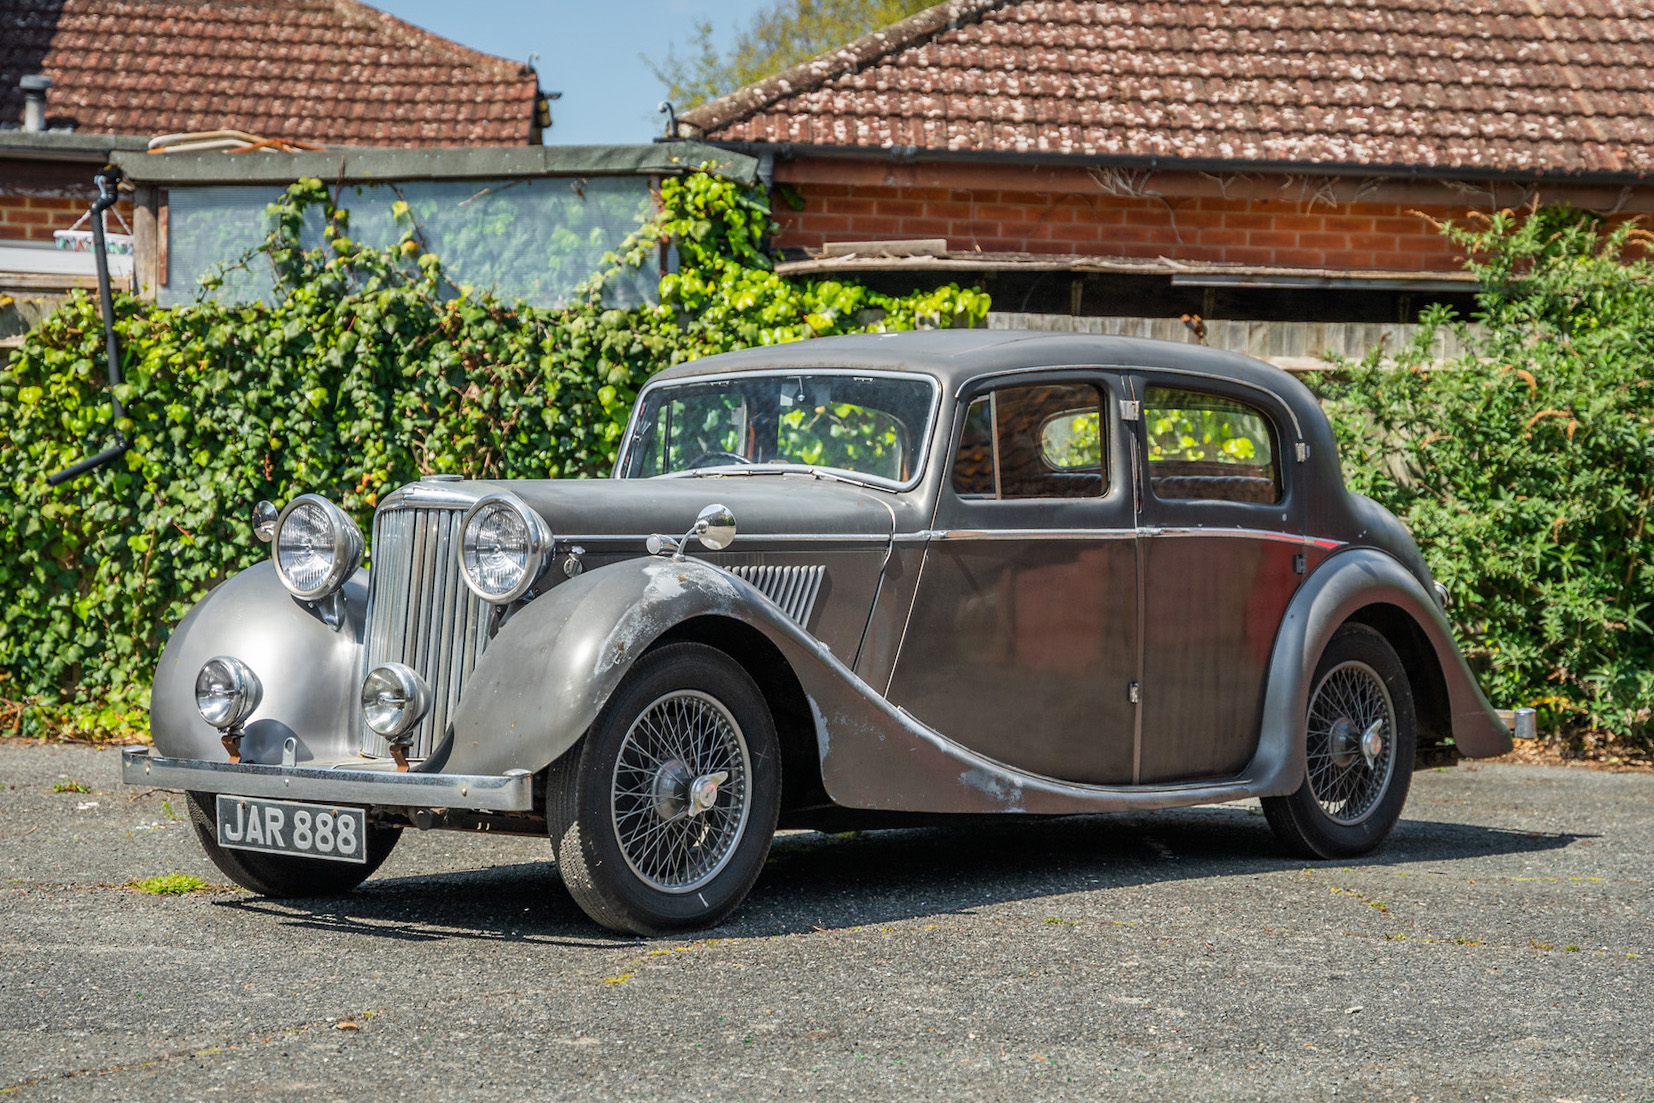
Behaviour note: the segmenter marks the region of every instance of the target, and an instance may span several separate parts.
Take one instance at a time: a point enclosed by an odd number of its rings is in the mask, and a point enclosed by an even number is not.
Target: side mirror
[[[727,507],[720,504],[710,504],[701,510],[694,524],[682,538],[678,538],[656,534],[649,537],[646,542],[648,553],[655,555],[669,552],[672,559],[681,560],[690,539],[696,537],[704,548],[714,551],[720,551],[730,546],[736,536],[737,526],[733,514]]]
[[[703,546],[714,551],[720,551],[729,547],[735,539],[737,528],[736,520],[732,512],[723,504],[710,504],[699,513],[692,532]]]

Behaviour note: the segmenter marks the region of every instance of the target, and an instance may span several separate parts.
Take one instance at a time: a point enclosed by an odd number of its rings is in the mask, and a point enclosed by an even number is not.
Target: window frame
[[[1214,523],[1209,515],[1212,510],[1234,509],[1243,511],[1225,524],[1253,525],[1261,520],[1260,513],[1274,512],[1272,530],[1301,525],[1299,488],[1305,484],[1297,448],[1306,438],[1296,410],[1274,390],[1250,381],[1185,368],[1137,364],[1119,369],[1127,381],[1131,398],[1139,402],[1139,423],[1131,428],[1133,461],[1139,467],[1133,478],[1142,514],[1159,518],[1151,523],[1193,523],[1202,527]],[[1224,499],[1161,499],[1149,484],[1147,439],[1147,391],[1156,386],[1177,390],[1202,392],[1243,404],[1261,413],[1271,429],[1281,493],[1274,503],[1247,502]],[[1198,512],[1192,516],[1180,512],[1192,508]]]
[[[1129,369],[1097,365],[1058,365],[1049,367],[1029,367],[977,375],[961,381],[954,394],[954,413],[944,450],[938,452],[938,494],[963,507],[996,507],[1003,510],[1019,507],[1045,509],[1057,506],[1068,508],[1118,504],[1121,496],[1131,498],[1132,431],[1120,423],[1118,405],[1130,392]],[[1049,386],[1065,384],[1085,385],[1097,391],[1102,475],[1101,494],[1082,497],[1000,497],[998,485],[997,437],[994,443],[996,488],[994,497],[973,497],[960,493],[955,487],[952,475],[973,403],[998,391],[1016,387]],[[1066,469],[1051,469],[1059,474]]]

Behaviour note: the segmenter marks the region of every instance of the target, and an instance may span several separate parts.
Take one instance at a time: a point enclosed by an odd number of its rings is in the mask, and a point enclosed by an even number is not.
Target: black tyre
[[[217,868],[239,886],[270,898],[320,898],[340,895],[352,890],[379,868],[399,841],[401,829],[369,824],[366,834],[367,863],[361,864],[230,849],[217,844],[215,794],[192,791],[187,794],[191,820],[202,847]]]
[[[548,827],[560,873],[573,898],[593,920],[616,931],[651,936],[717,924],[740,904],[755,881],[767,856],[777,819],[781,786],[780,762],[773,720],[758,688],[746,671],[724,653],[698,643],[666,644],[644,656],[622,684],[583,739],[550,769],[547,788]]]
[[[1412,692],[1400,659],[1381,634],[1363,625],[1345,625],[1330,640],[1312,677],[1305,734],[1306,776],[1298,790],[1287,796],[1262,799],[1266,818],[1280,842],[1296,856],[1324,859],[1352,857],[1373,851],[1387,837],[1399,817],[1408,792],[1416,748],[1415,714]]]

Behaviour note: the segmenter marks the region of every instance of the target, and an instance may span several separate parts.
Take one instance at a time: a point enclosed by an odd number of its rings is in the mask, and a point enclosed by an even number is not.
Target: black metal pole
[[[118,183],[122,174],[114,165],[106,165],[94,178],[100,194],[91,207],[91,223],[106,347],[107,371],[113,415],[115,445],[48,476],[48,485],[56,486],[88,472],[118,457],[128,450],[129,444],[119,427],[119,422],[124,416],[124,410],[115,389],[122,383],[120,351],[115,329],[112,284],[109,269],[103,220],[104,213],[118,201]]]

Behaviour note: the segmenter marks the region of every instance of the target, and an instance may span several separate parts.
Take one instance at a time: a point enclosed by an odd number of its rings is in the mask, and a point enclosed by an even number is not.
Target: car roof
[[[1275,393],[1300,415],[1319,408],[1312,394],[1287,372],[1252,357],[1192,344],[1110,335],[1011,330],[957,329],[850,335],[811,339],[720,354],[667,368],[654,378],[665,381],[745,370],[831,368],[872,369],[921,373],[937,378],[951,394],[966,381],[983,374],[1037,367],[1092,367],[1109,369],[1172,368],[1245,383]]]

